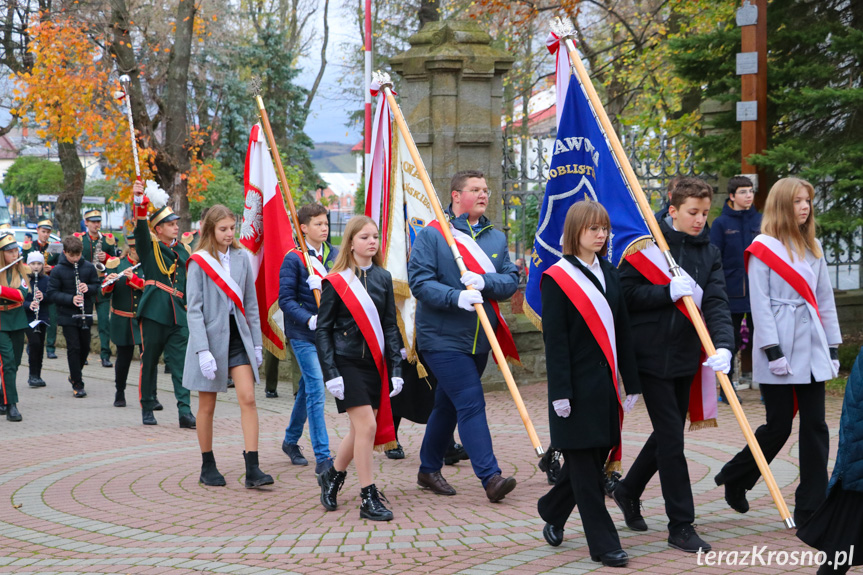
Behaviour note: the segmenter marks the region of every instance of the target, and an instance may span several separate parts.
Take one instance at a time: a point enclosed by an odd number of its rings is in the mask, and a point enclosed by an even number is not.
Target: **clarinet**
[[[39,319],[40,307],[40,300],[35,299],[38,292],[39,293],[38,287],[39,273],[35,271],[32,276],[33,299],[36,305],[36,309],[34,310],[35,318],[29,325],[37,333],[41,332],[41,326],[43,322]]]
[[[85,307],[83,299],[79,307],[81,313],[74,316],[76,318],[81,322],[81,328],[89,330],[90,328],[86,321],[88,317],[92,317],[92,314],[85,314]],[[83,295],[80,288],[80,282],[78,268],[78,261],[73,264],[74,268],[76,291],[76,296]]]

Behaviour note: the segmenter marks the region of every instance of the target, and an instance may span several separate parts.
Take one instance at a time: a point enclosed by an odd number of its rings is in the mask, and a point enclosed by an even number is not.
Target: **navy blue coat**
[[[760,234],[762,215],[753,208],[740,211],[734,210],[727,201],[720,216],[713,221],[710,230],[710,241],[719,248],[722,255],[722,265],[725,276],[730,312],[737,314],[750,312],[749,289],[748,279],[744,264],[744,253],[756,236]]]
[[[465,287],[460,281],[460,274],[452,253],[439,230],[427,227],[419,232],[412,247],[408,264],[409,286],[418,303],[416,317],[417,343],[422,351],[454,351],[471,354],[488,353],[491,348],[475,312],[469,312],[458,307],[458,295]],[[458,230],[471,235],[493,263],[497,273],[484,274],[485,287],[481,292],[484,299],[484,307],[494,330],[497,324],[496,315],[488,300],[502,301],[510,298],[518,288],[518,268],[510,261],[505,234],[494,228],[490,220],[482,215],[479,221],[480,230],[475,233],[467,222],[467,213],[455,218],[448,207],[452,225]]]
[[[49,276],[40,272],[38,282],[36,286],[43,294],[43,299],[40,305],[39,312],[39,319],[49,323],[49,303],[47,300],[47,294],[49,283]],[[24,307],[26,312],[28,323],[37,318],[35,312],[29,308],[33,301],[34,289],[29,289],[24,301]],[[34,273],[29,276],[29,282],[33,282]]]
[[[287,340],[299,340],[315,343],[315,333],[307,327],[309,319],[318,313],[318,307],[311,289],[307,285],[308,272],[298,250],[293,250],[287,253],[280,268],[279,287],[279,306],[284,315],[284,329]],[[324,264],[327,270],[331,269],[338,253],[337,249],[326,243],[321,247],[325,255]]]
[[[829,485],[828,490],[841,480],[842,488],[847,491],[854,491],[863,492],[863,349],[862,347],[856,359],[847,383],[840,422],[839,443],[837,455]]]

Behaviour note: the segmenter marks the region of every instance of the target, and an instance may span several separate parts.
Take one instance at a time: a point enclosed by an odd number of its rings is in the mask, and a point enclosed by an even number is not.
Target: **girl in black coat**
[[[629,558],[621,548],[618,535],[604,503],[603,468],[612,449],[620,444],[621,411],[631,409],[641,391],[629,329],[629,319],[622,295],[618,273],[614,266],[600,257],[607,254],[610,220],[607,212],[601,204],[589,200],[574,204],[568,211],[564,226],[562,260],[545,273],[541,286],[543,333],[546,349],[551,444],[563,452],[564,465],[554,487],[538,501],[538,512],[546,523],[543,534],[549,545],[556,546],[562,542],[564,525],[577,503],[583,523],[591,558],[608,566],[625,566]],[[593,324],[616,347],[617,369],[629,395],[623,402],[615,385],[615,366],[610,364],[606,355],[610,347],[603,348],[585,318],[590,309],[596,309],[600,316],[605,305],[613,318],[614,336],[613,340],[603,323]],[[567,278],[574,278],[595,289],[583,293],[596,299],[573,301],[564,287],[571,284]]]

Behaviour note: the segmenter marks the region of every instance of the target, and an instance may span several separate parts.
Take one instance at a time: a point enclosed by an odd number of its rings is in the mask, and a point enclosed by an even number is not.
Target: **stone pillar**
[[[399,103],[431,179],[444,207],[450,203],[449,183],[452,175],[459,170],[478,169],[484,171],[490,189],[494,194],[486,215],[499,227],[502,207],[502,145],[501,118],[503,89],[502,78],[512,65],[515,58],[491,46],[491,36],[472,20],[429,22],[419,32],[410,37],[411,49],[390,59],[391,66],[402,78],[396,84]]]

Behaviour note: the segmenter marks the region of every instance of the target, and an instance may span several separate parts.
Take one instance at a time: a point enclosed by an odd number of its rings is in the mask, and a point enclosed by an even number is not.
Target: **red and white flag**
[[[260,124],[256,124],[251,130],[245,163],[244,178],[245,203],[241,228],[240,243],[249,250],[255,279],[257,298],[261,315],[261,325],[264,347],[280,359],[285,359],[285,336],[283,330],[283,315],[278,304],[279,274],[281,265],[286,254],[295,247],[293,230],[268,148],[264,132]]]
[[[556,104],[557,126],[559,127],[564,104],[570,82],[571,70],[569,57],[566,48],[561,46],[561,42],[559,38],[554,32],[550,32],[546,41],[547,48],[551,54],[556,54]]]
[[[377,98],[377,106],[372,131],[370,164],[366,171],[365,191],[366,189],[365,215],[370,217],[378,224],[379,229],[386,230],[388,226],[387,217],[389,213],[390,189],[392,163],[392,114],[388,103],[379,83],[375,81],[371,86],[371,95]],[[380,221],[383,213],[384,221]],[[386,246],[382,245],[382,252]]]

